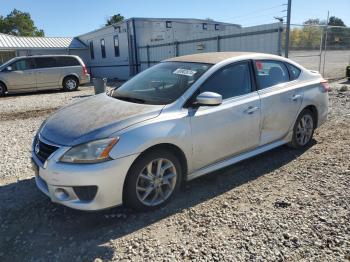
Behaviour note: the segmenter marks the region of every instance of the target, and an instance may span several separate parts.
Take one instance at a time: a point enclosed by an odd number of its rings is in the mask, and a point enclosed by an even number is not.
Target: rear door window
[[[217,93],[221,95],[223,99],[226,99],[250,93],[252,90],[252,86],[249,61],[233,64],[225,67],[217,72],[204,83],[200,88],[200,92],[213,92]]]
[[[255,65],[257,73],[257,79],[259,84],[259,88],[262,89],[267,88],[272,86],[290,81],[289,78],[289,73],[287,67],[282,62],[270,60],[257,60],[256,62],[255,60]]]
[[[56,67],[57,65],[55,58],[51,57],[42,57],[40,58],[35,58],[36,69],[37,68],[49,68]]]
[[[56,57],[56,62],[58,67],[76,66],[79,66],[80,64],[78,60],[73,57]]]

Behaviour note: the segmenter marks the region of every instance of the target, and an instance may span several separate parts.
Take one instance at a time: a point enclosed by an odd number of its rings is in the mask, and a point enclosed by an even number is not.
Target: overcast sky
[[[282,16],[286,15],[286,5],[287,0],[252,0],[248,1],[236,0],[178,0],[174,1],[160,0],[98,0],[100,1],[88,0],[0,0],[0,14],[4,16],[8,14],[14,8],[30,13],[38,28],[45,31],[46,36],[76,36],[93,30],[99,28],[104,25],[106,18],[111,15],[119,13],[127,18],[134,17],[158,17],[181,18],[211,18],[219,21],[236,23],[246,26],[274,22],[273,16]],[[341,18],[350,27],[350,0],[334,0],[330,1],[316,0],[292,0],[292,23],[301,23],[309,18],[315,18],[326,19],[328,9],[330,14]]]

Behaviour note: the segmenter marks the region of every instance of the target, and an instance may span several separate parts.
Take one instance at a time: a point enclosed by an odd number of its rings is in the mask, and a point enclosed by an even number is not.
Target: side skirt
[[[275,148],[285,144],[289,142],[288,141],[284,139],[262,146],[261,146],[253,150],[233,157],[213,164],[197,170],[187,176],[187,181],[194,179],[206,174],[223,168],[244,160],[255,156]]]

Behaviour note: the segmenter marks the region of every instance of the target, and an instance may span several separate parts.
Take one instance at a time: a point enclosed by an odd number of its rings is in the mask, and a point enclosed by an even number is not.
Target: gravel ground
[[[239,261],[243,260],[262,261],[350,261],[350,91],[338,91],[346,84],[350,90],[350,84],[343,81],[331,84],[329,121],[316,131],[313,143],[306,150],[293,150],[284,146],[259,156],[203,177],[185,184],[177,196],[167,207],[149,213],[136,213],[121,207],[99,212],[85,212],[77,211],[54,204],[36,189],[30,165],[30,146],[32,137],[43,120],[57,108],[72,101],[92,94],[92,87],[84,87],[78,92],[68,93],[56,92],[11,96],[0,99],[0,154],[0,261],[65,261],[142,260],[160,261],[179,260],[226,260]]]

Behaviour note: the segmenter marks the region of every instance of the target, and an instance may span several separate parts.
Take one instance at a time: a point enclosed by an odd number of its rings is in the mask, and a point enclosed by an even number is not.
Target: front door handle
[[[301,95],[294,95],[291,97],[292,101],[297,101],[300,97],[301,99]]]
[[[259,110],[259,107],[255,107],[249,106],[244,112],[248,114],[252,114],[256,111]]]

